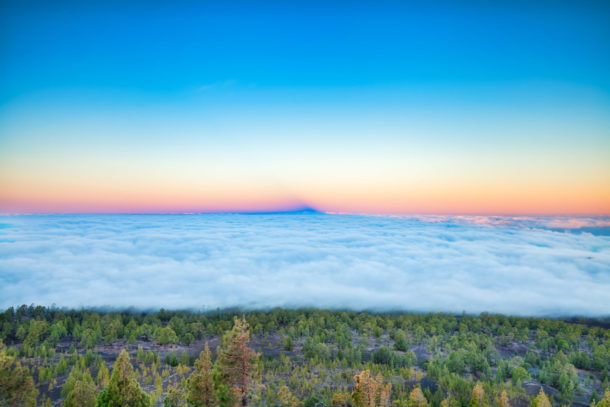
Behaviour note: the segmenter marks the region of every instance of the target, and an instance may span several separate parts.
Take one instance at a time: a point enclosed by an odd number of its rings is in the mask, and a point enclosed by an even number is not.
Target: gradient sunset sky
[[[605,1],[364,1],[252,2],[122,1],[11,1],[0,2],[0,213],[261,211],[313,207],[323,211],[361,213],[510,214],[610,214],[610,3]]]

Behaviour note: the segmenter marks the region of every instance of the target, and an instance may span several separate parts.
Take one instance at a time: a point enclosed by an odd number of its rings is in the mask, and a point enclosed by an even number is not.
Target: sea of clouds
[[[209,215],[84,215],[0,216],[0,308],[29,303],[73,307],[112,307],[212,309],[233,306],[252,308],[309,306],[361,310],[387,310],[464,312],[473,313],[486,312],[525,315],[610,315],[610,218],[526,217],[399,217],[309,214],[242,215],[238,214]]]

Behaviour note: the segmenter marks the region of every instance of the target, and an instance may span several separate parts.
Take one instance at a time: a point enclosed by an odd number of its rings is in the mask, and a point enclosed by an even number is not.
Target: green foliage
[[[64,407],[94,407],[96,403],[96,398],[97,388],[89,372],[85,371],[84,373],[79,371],[75,368],[71,373],[64,387],[66,391],[66,398],[64,403]]]
[[[289,352],[293,350],[294,349],[294,345],[291,337],[289,336],[288,336],[284,338],[284,350]]]
[[[406,352],[409,348],[410,345],[406,334],[403,330],[397,330],[394,335],[394,346],[396,350]]]
[[[128,353],[123,349],[113,366],[112,373],[108,387],[101,391],[97,396],[96,407],[148,407],[152,405],[150,397],[141,389],[135,377]]]
[[[251,357],[248,362],[246,403],[276,407],[282,405],[352,406],[353,377],[358,371],[369,370],[374,377],[381,375],[385,383],[392,383],[391,404],[400,407],[419,402],[409,399],[413,388],[419,388],[426,404],[435,407],[466,407],[472,405],[476,381],[484,392],[483,403],[495,407],[509,407],[508,402],[521,406],[531,402],[522,385],[527,381],[546,384],[558,390],[554,397],[558,405],[585,398],[597,404],[610,382],[610,332],[607,321],[573,320],[568,323],[553,319],[507,317],[498,315],[384,314],[313,310],[276,310],[241,313],[232,309],[203,313],[163,310],[157,313],[73,311],[23,305],[0,312],[0,339],[9,345],[3,349],[3,356],[11,360],[11,373],[2,375],[4,380],[30,383],[33,393],[39,391],[38,403],[61,405],[89,405],[91,392],[104,389],[96,400],[110,402],[111,377],[104,360],[111,358],[117,346],[133,349],[135,356],[129,389],[154,388],[154,403],[181,406],[188,401],[189,377],[198,377],[200,361],[185,344],[220,343],[217,366],[204,369],[207,383],[212,380],[218,406],[231,406],[241,398],[243,387],[237,374],[236,354],[250,354],[253,348],[262,353],[263,358]],[[247,340],[237,340],[232,328],[236,315],[249,326]]]
[[[543,362],[541,369],[538,376],[541,382],[557,388],[560,392],[563,399],[568,400],[572,398],[578,387],[578,378],[576,370],[572,364],[568,362],[568,358],[560,351],[550,360]]]
[[[27,407],[36,405],[36,400],[38,393],[31,375],[27,367],[23,366],[15,357],[7,355],[2,346],[0,340],[0,406]]]
[[[373,363],[387,365],[393,368],[409,367],[416,363],[416,358],[413,352],[409,352],[405,354],[396,353],[386,346],[382,346],[376,350],[371,354]]]
[[[550,401],[542,388],[541,388],[538,394],[534,399],[532,402],[531,407],[552,407]]]
[[[610,407],[610,389],[609,389],[605,391],[603,399],[596,403],[594,407]]]
[[[407,407],[428,407],[428,402],[426,398],[421,389],[422,388],[416,387],[409,393],[409,397],[407,403]]]
[[[530,379],[530,375],[528,371],[524,368],[522,366],[518,366],[513,369],[511,375],[512,380],[514,384],[519,385],[524,381]]]
[[[320,361],[329,360],[331,357],[331,352],[329,348],[326,344],[318,342],[315,339],[309,338],[307,339],[303,346],[303,353],[305,358],[312,360],[316,360]]]
[[[187,398],[187,393],[183,385],[173,385],[169,387],[167,396],[164,401],[164,407],[188,407],[189,405]]]
[[[48,330],[48,323],[43,320],[31,320],[29,328],[27,332],[27,335],[24,340],[24,345],[28,346],[32,346],[37,344],[43,340]]]
[[[166,327],[160,328],[155,336],[155,341],[161,345],[165,345],[174,343],[178,343],[179,341],[178,337],[172,328],[168,326]]]
[[[249,326],[245,319],[234,318],[234,327],[223,336],[221,347],[218,352],[218,358],[217,362],[218,368],[218,389],[221,406],[231,406],[238,405],[247,406],[253,395],[253,391],[255,387],[256,362],[260,355],[248,346],[250,339],[250,335]]]
[[[469,406],[472,407],[489,407],[489,403],[482,384],[478,381],[473,388],[471,395],[471,398]]]
[[[315,407],[323,402],[317,397],[315,396],[309,396],[303,403],[303,407]]]
[[[211,353],[207,341],[204,349],[200,354],[199,358],[196,360],[194,370],[188,379],[187,384],[187,399],[190,405],[194,407],[214,407],[216,404],[216,391],[213,380],[212,363]]]

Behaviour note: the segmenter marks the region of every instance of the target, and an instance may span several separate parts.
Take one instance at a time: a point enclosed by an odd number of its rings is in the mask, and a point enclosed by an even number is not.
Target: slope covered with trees
[[[610,325],[608,320],[563,320],[513,317],[483,314],[479,316],[437,314],[367,313],[316,310],[312,309],[256,311],[222,310],[204,313],[184,312],[104,312],[65,310],[31,306],[6,309],[0,316],[0,406],[232,406],[457,407],[583,406],[610,407]]]

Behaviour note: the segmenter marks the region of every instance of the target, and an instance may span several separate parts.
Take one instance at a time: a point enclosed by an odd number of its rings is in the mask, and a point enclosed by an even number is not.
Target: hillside
[[[90,374],[89,391],[97,393],[107,386],[112,366],[123,348],[129,353],[135,378],[158,406],[163,405],[168,393],[180,390],[180,383],[193,373],[195,360],[208,342],[213,360],[217,358],[222,336],[232,329],[235,317],[243,317],[249,326],[249,346],[261,355],[254,359],[250,405],[271,406],[353,405],[354,376],[367,369],[373,376],[380,374],[384,385],[391,384],[390,405],[414,406],[414,389],[420,388],[425,399],[422,405],[460,407],[472,406],[476,393],[481,406],[503,406],[502,391],[512,407],[529,406],[542,387],[555,406],[570,404],[583,407],[599,400],[609,386],[610,334],[607,320],[563,320],[513,317],[483,314],[479,316],[435,314],[363,313],[308,309],[256,311],[222,310],[204,313],[180,311],[136,312],[103,312],[52,309],[32,306],[23,306],[16,309],[10,308],[0,314],[0,337],[3,343],[0,387],[7,395],[9,379],[23,378],[19,385],[25,398],[16,405],[30,405],[35,396],[39,406],[62,406],[76,380]],[[30,374],[34,383],[27,384]]]

